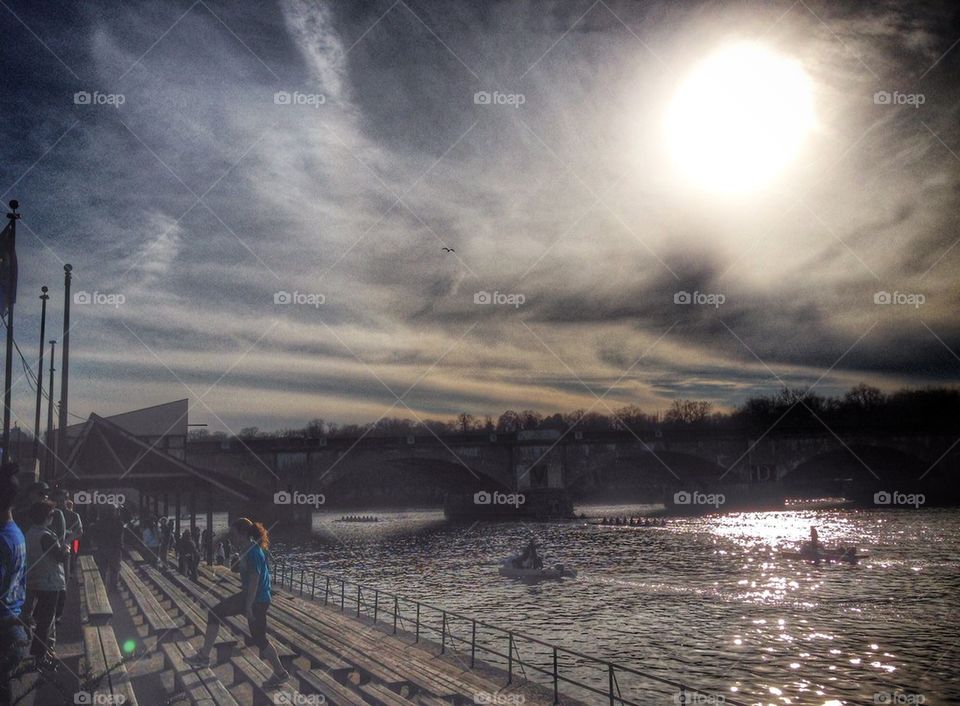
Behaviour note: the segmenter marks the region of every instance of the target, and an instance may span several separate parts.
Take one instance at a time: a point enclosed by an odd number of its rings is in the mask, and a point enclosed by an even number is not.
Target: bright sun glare
[[[686,176],[710,191],[729,193],[750,191],[764,186],[796,156],[814,122],[811,79],[797,62],[754,43],[740,43],[721,49],[697,66],[676,93],[665,117],[666,140],[672,157]]]

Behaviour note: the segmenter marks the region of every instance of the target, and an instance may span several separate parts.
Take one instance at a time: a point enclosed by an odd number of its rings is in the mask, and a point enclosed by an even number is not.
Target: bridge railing
[[[517,676],[553,689],[553,704],[560,704],[560,685],[568,685],[605,699],[610,706],[644,706],[650,702],[648,686],[655,685],[666,694],[672,689],[675,704],[747,705],[722,695],[700,690],[678,681],[625,666],[514,631],[501,628],[477,619],[373,587],[324,574],[279,558],[272,574],[273,584],[305,598],[320,601],[347,614],[392,627],[393,635],[400,630],[413,635],[415,644],[426,638],[440,645],[440,654],[451,654],[473,669],[479,659],[506,672],[508,685]]]

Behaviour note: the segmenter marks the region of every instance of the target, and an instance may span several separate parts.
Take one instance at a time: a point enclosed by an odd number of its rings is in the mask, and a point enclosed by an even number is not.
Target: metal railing
[[[628,676],[675,689],[674,699],[677,704],[728,704],[732,706],[747,706],[742,702],[691,687],[683,683],[592,656],[514,631],[501,628],[471,617],[369,586],[328,575],[278,559],[271,574],[273,584],[312,600],[322,600],[324,605],[338,607],[341,613],[372,619],[373,623],[392,625],[393,635],[400,629],[413,634],[415,643],[419,643],[423,635],[432,633],[438,641],[441,655],[462,648],[462,654],[469,657],[470,669],[476,665],[479,653],[487,658],[482,661],[506,670],[508,686],[517,674],[534,683],[543,683],[527,677],[527,669],[546,678],[553,688],[553,704],[560,704],[560,684],[567,684],[605,698],[610,706],[646,706],[650,700],[636,701],[621,693],[620,677]],[[591,670],[595,675],[591,682],[574,678],[573,671]],[[458,625],[470,634],[467,638],[454,629]],[[483,632],[488,633],[488,642],[483,640]],[[408,609],[405,616],[401,610],[405,605]],[[535,662],[540,657],[544,663]]]

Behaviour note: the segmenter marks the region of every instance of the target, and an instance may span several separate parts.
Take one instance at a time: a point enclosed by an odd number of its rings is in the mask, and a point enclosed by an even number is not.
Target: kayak
[[[505,565],[500,566],[499,570],[499,574],[506,577],[515,578],[541,580],[568,578],[576,578],[577,572],[571,569],[565,567],[560,563],[551,568],[529,569],[517,568]]]
[[[846,562],[852,564],[856,564],[861,559],[867,558],[866,555],[858,554],[849,554],[845,549],[821,549],[819,552],[782,550],[780,552],[780,556],[787,559],[792,559],[806,561]]]

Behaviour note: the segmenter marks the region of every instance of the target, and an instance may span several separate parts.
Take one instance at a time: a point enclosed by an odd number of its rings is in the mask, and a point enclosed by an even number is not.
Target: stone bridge
[[[344,498],[359,498],[363,492],[388,500],[411,485],[432,486],[439,500],[447,490],[489,489],[567,488],[577,493],[626,483],[665,489],[703,485],[729,485],[770,482],[801,486],[842,479],[882,487],[884,483],[956,478],[960,467],[960,439],[946,434],[858,432],[839,435],[825,429],[821,433],[772,431],[768,434],[712,430],[663,430],[637,436],[628,431],[573,431],[566,434],[550,430],[510,433],[475,432],[466,434],[389,437],[230,440],[190,442],[187,456],[194,465],[236,474],[267,492],[286,489],[332,494]]]

